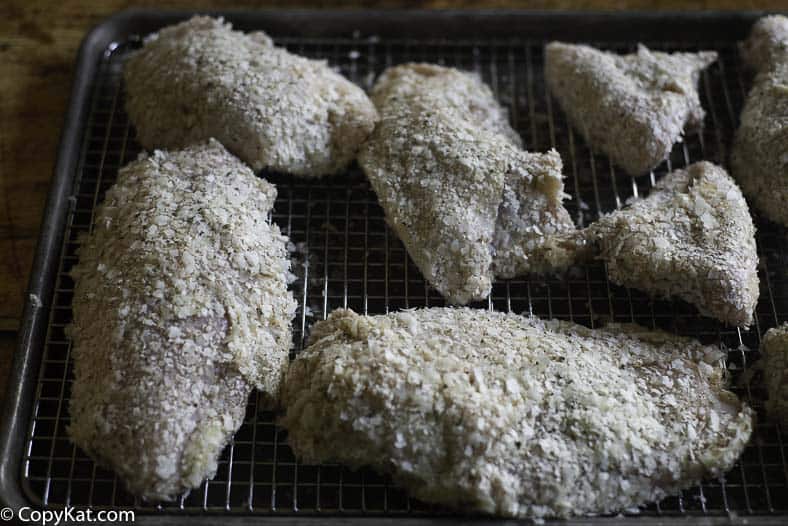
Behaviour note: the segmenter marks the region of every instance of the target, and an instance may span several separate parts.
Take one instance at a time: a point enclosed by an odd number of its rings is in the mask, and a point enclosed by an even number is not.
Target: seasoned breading
[[[506,172],[504,187],[493,237],[493,250],[492,271],[496,278],[510,278],[530,272],[541,273],[564,269],[573,263],[572,252],[554,242],[556,235],[574,231],[574,224],[562,203],[565,197],[562,176],[562,163],[559,154],[553,149],[544,154],[525,152],[517,152],[521,163]]]
[[[338,461],[351,466],[367,465],[391,474],[417,498],[459,508],[517,517],[557,517],[618,511],[660,499],[697,483],[703,477],[720,475],[734,464],[751,435],[753,411],[725,389],[720,351],[691,340],[630,325],[612,325],[595,331],[569,322],[470,309],[435,308],[364,317],[347,310],[335,311],[313,328],[308,347],[292,363],[282,389],[287,411],[281,422],[287,428],[289,445],[306,462]]]
[[[750,66],[759,71],[766,71],[785,63],[788,50],[788,17],[781,15],[772,15],[761,18],[754,24],[749,39],[743,43],[742,52],[744,58]]]
[[[287,288],[289,262],[285,238],[267,218],[277,191],[214,141],[186,149],[143,156],[119,171],[117,183],[109,189],[104,202],[96,211],[93,233],[82,239],[78,263],[71,272],[75,281],[71,335],[75,377],[71,395],[69,432],[75,443],[102,464],[113,468],[134,494],[151,499],[170,499],[215,474],[217,457],[242,421],[250,391],[255,387],[276,395],[288,359],[295,302]]]
[[[746,59],[758,72],[741,114],[740,125],[735,137],[731,158],[732,171],[748,199],[771,220],[788,226],[788,19],[784,16],[770,16],[761,19],[756,23],[743,51]]]
[[[641,44],[636,53],[624,55],[601,51],[585,45],[576,45],[554,42],[547,45],[545,51],[545,78],[551,93],[557,100],[571,123],[592,147],[603,152],[630,174],[639,175],[649,171],[668,157],[674,143],[681,141],[684,132],[702,127],[704,113],[698,96],[697,85],[700,72],[717,59],[717,53],[712,51],[693,53],[667,53],[651,51]]]
[[[783,325],[769,330],[763,338],[760,349],[762,356],[762,369],[765,376],[765,380],[768,396],[765,406],[768,415],[771,420],[781,424],[784,430],[788,428],[788,322]]]
[[[507,122],[505,113],[489,89],[475,76],[449,68],[426,64],[407,64],[388,69],[376,83],[372,95],[382,119],[359,155],[359,161],[376,193],[390,224],[427,280],[451,302],[461,304],[485,298],[489,294],[494,274],[505,275],[550,267],[551,252],[542,249],[544,233],[574,228],[561,202],[564,198],[560,158],[557,153],[533,154],[521,150],[519,137]]]
[[[669,174],[659,181],[647,198],[634,202],[631,206],[604,216],[579,234],[588,244],[587,248],[607,263],[608,276],[614,283],[643,290],[659,296],[677,296],[695,305],[702,314],[713,317],[734,326],[749,326],[759,296],[758,261],[754,228],[745,199],[733,180],[721,167],[707,162],[700,162]]]
[[[305,176],[318,176],[341,171],[354,159],[360,145],[372,131],[377,115],[375,108],[361,89],[334,71],[323,61],[309,60],[274,46],[268,36],[261,32],[245,33],[235,31],[221,19],[195,17],[188,21],[166,28],[147,38],[144,47],[130,58],[124,70],[127,95],[126,106],[141,144],[148,149],[182,147],[214,137],[255,170],[264,168]]]

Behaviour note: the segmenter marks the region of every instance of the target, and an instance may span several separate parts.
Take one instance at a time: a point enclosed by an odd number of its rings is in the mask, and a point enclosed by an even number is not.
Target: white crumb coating
[[[406,64],[387,69],[376,83],[371,95],[381,115],[381,120],[359,155],[359,161],[370,181],[392,227],[427,280],[452,303],[462,304],[485,298],[489,294],[494,274],[529,270],[529,254],[517,244],[539,251],[544,232],[574,228],[562,202],[564,196],[558,153],[532,154],[520,149],[520,139],[508,124],[505,111],[498,103],[489,88],[476,76],[450,68],[427,64]],[[533,259],[547,267],[550,255]],[[495,229],[513,229],[505,233]],[[499,222],[499,207],[503,212]]]
[[[282,391],[288,410],[281,422],[288,430],[288,443],[305,462],[334,460],[353,466],[369,465],[392,475],[417,498],[462,509],[515,517],[557,517],[614,512],[657,500],[731,468],[751,435],[754,412],[725,389],[719,350],[690,340],[632,325],[612,325],[595,331],[569,322],[464,308],[435,308],[363,317],[347,310],[335,311],[313,329],[309,345],[290,366]]]
[[[702,127],[704,115],[697,89],[700,72],[717,59],[717,53],[712,51],[693,53],[667,53],[652,51],[640,44],[636,53],[623,55],[598,50],[588,46],[554,42],[547,45],[545,51],[545,78],[551,93],[557,100],[574,128],[578,130],[592,147],[603,152],[630,174],[639,175],[649,171],[668,157],[674,143],[682,140],[684,132]]]
[[[606,263],[610,280],[617,284],[642,290],[658,296],[677,296],[696,306],[702,314],[716,318],[733,326],[750,326],[759,295],[758,262],[754,227],[747,204],[740,190],[724,169],[709,162],[700,162],[669,174],[659,181],[647,198],[636,201],[630,206],[602,217],[580,234]]]
[[[788,226],[788,17],[776,15],[762,18],[755,24],[750,37],[743,47],[744,57],[758,72],[741,114],[739,128],[736,133],[731,157],[732,173],[753,205],[773,221]]]
[[[766,411],[770,419],[780,424],[784,430],[788,428],[788,322],[783,325],[770,329],[763,338],[760,349],[762,364],[768,396],[765,406]]]
[[[781,15],[772,15],[761,18],[754,24],[749,37],[742,45],[742,53],[744,58],[750,66],[759,71],[769,70],[785,62],[788,51],[788,17]]]
[[[561,235],[575,230],[571,217],[563,205],[563,198],[568,197],[564,192],[561,157],[554,149],[544,153],[518,152],[519,162],[506,172],[502,197],[493,237],[493,253],[492,270],[495,277],[507,279],[530,272],[541,273],[565,269],[573,263],[573,252],[561,246],[555,239]]]
[[[359,147],[372,131],[377,117],[376,110],[362,89],[332,70],[325,62],[300,57],[273,45],[270,38],[262,32],[244,33],[235,30],[221,19],[197,16],[185,22],[165,28],[147,38],[144,47],[132,55],[124,69],[127,111],[137,130],[138,139],[145,148],[176,148],[215,138],[255,170],[264,168],[304,176],[318,176],[340,172],[355,158]]]
[[[74,268],[73,324],[69,327],[75,376],[70,399],[70,434],[75,443],[100,463],[114,469],[132,493],[150,499],[171,499],[215,474],[218,456],[243,419],[249,394],[254,387],[275,395],[283,376],[291,343],[291,323],[296,304],[287,288],[289,262],[285,236],[267,219],[276,195],[276,187],[257,177],[247,167],[214,140],[182,150],[144,155],[119,171],[118,179],[96,211],[93,233],[81,240],[78,263]]]

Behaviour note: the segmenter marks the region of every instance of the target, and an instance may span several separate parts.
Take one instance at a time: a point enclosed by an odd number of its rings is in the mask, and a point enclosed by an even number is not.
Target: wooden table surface
[[[185,8],[196,9],[242,7],[410,7],[433,8],[458,7],[556,9],[749,9],[788,10],[788,0],[708,0],[704,1],[648,0],[518,1],[508,0],[451,1],[443,0],[415,1],[357,1],[347,2],[261,1],[226,2],[219,0],[166,1],[91,0],[79,2],[59,1],[1,0],[0,5],[0,193],[0,271],[0,401],[4,395],[7,376],[13,352],[42,213],[55,161],[56,149],[69,97],[76,54],[81,40],[90,28],[112,13],[131,6]]]

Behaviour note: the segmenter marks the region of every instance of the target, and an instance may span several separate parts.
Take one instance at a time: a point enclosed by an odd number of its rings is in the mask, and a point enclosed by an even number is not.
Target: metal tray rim
[[[54,174],[45,206],[32,269],[26,292],[24,308],[9,378],[0,426],[0,502],[5,506],[18,507],[26,502],[22,494],[17,480],[19,463],[13,453],[21,449],[24,430],[20,428],[29,414],[31,399],[24,396],[31,393],[40,353],[36,356],[35,345],[39,344],[54,280],[54,268],[58,255],[58,246],[63,236],[65,216],[68,210],[68,199],[78,158],[78,142],[81,138],[92,92],[91,88],[100,50],[106,47],[112,39],[111,19],[107,19],[92,29],[83,39],[78,52],[74,80],[72,84],[70,103],[66,114],[58,147]]]

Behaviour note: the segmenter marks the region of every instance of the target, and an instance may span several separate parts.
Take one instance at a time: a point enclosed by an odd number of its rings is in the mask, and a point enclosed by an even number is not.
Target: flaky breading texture
[[[574,224],[563,204],[563,199],[568,196],[564,193],[561,157],[554,149],[544,153],[519,152],[520,163],[505,173],[503,192],[493,237],[493,250],[492,271],[496,278],[510,278],[530,272],[543,273],[565,269],[573,263],[572,252],[554,242],[555,236],[574,231]]]
[[[632,325],[615,325],[593,330],[568,322],[471,309],[435,308],[362,317],[348,310],[335,311],[314,327],[307,347],[291,365],[282,392],[288,410],[281,422],[288,430],[288,442],[298,456],[308,462],[337,461],[353,466],[368,465],[391,474],[417,498],[463,509],[516,517],[556,517],[613,512],[658,500],[696,483],[703,477],[720,475],[733,465],[751,435],[753,411],[725,389],[719,350],[690,340]]]
[[[463,304],[484,298],[489,294],[494,274],[529,270],[531,253],[524,250],[526,246],[534,253],[540,251],[543,232],[574,228],[561,202],[564,197],[560,158],[557,153],[533,154],[520,150],[520,139],[507,123],[505,110],[498,104],[489,88],[475,76],[454,69],[428,64],[406,64],[387,69],[374,86],[372,97],[381,115],[381,120],[359,155],[359,161],[369,179],[390,224],[427,280],[452,303]],[[533,260],[544,267],[549,266],[549,255],[538,255]],[[495,229],[508,229],[498,235]],[[503,212],[499,222],[499,207]]]
[[[103,465],[113,468],[132,493],[150,499],[171,499],[215,473],[219,454],[242,421],[250,392],[255,386],[275,396],[288,359],[295,302],[287,288],[289,262],[285,238],[267,218],[277,191],[214,141],[186,149],[143,156],[119,171],[117,183],[109,189],[102,205],[97,208],[93,232],[81,241],[78,263],[71,272],[75,281],[71,334],[75,376],[70,401],[70,434],[76,444]]]
[[[274,46],[268,36],[261,32],[243,33],[235,30],[221,19],[199,17],[165,28],[147,38],[144,47],[132,55],[124,69],[127,96],[126,107],[137,131],[137,138],[146,149],[175,148],[215,138],[255,170],[268,169],[305,176],[317,176],[339,172],[353,161],[360,145],[372,131],[377,115],[375,108],[361,89],[334,71],[323,61],[309,60]]]
[[[659,181],[647,198],[633,202],[631,206],[604,216],[579,234],[590,243],[588,247],[607,263],[608,276],[614,283],[642,290],[658,296],[677,296],[696,306],[702,314],[713,317],[734,326],[750,326],[759,294],[758,261],[754,228],[747,204],[739,188],[723,168],[707,162],[700,162],[669,174]]]
[[[764,71],[772,69],[785,62],[788,51],[788,17],[781,15],[771,15],[759,19],[754,25],[748,40],[742,44],[742,55],[751,67],[759,71]]]
[[[760,19],[754,26],[750,37],[743,47],[743,54],[747,60],[758,72],[741,114],[740,125],[735,137],[731,158],[732,171],[748,199],[771,220],[788,226],[788,19],[784,16],[771,16]]]
[[[572,124],[592,147],[603,152],[630,174],[639,175],[649,171],[668,157],[674,143],[680,141],[685,132],[702,126],[704,114],[697,90],[697,84],[700,72],[717,59],[717,53],[710,51],[695,53],[667,53],[652,51],[640,44],[636,53],[624,55],[601,51],[588,46],[552,42],[545,47],[545,78],[551,93],[556,99]]]
[[[762,364],[761,368],[765,376],[765,380],[768,397],[765,406],[769,418],[783,426],[783,430],[788,429],[788,322],[782,325],[768,330],[764,336],[760,348]]]

